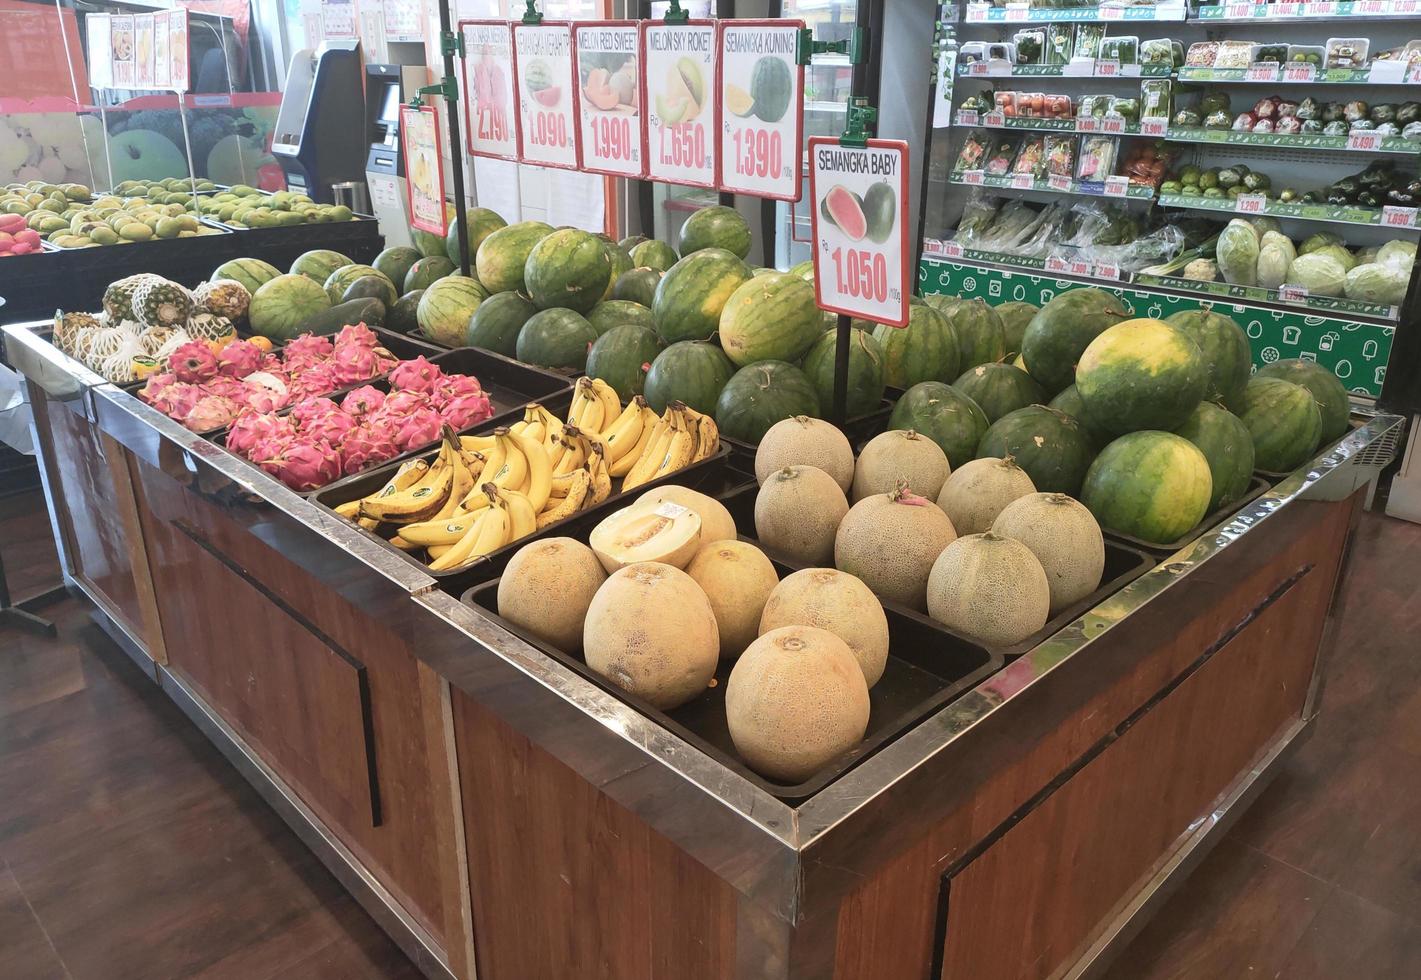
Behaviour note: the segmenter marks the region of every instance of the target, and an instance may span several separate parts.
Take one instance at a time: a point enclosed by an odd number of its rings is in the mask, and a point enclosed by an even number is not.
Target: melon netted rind
[[[926,610],[927,580],[935,559],[957,536],[950,520],[932,499],[921,497],[903,488],[890,494],[875,494],[857,502],[839,524],[834,543],[834,566],[858,577],[881,598],[920,611]]]
[[[770,475],[787,466],[796,465],[812,466],[824,471],[836,481],[844,492],[848,493],[854,479],[855,461],[852,447],[847,438],[837,427],[824,420],[801,415],[779,421],[769,428],[756,449],[755,472],[757,482],[763,484]]]
[[[796,561],[817,565],[826,564],[833,555],[835,535],[841,520],[849,511],[848,501],[838,483],[824,471],[811,466],[790,466],[776,471],[761,486],[757,494],[754,511],[757,538],[770,550]]]
[[[527,544],[515,553],[500,579],[498,587],[498,612],[502,618],[566,653],[581,650],[585,618],[592,599],[607,576],[599,560],[587,545],[568,537],[554,537]]]
[[[765,601],[759,627],[760,634],[785,626],[798,625],[825,629],[842,639],[850,648],[863,671],[869,689],[879,681],[886,667],[890,638],[887,617],[877,596],[856,576],[833,568],[811,568],[794,572],[779,583]]]
[[[854,469],[851,499],[856,503],[871,495],[891,492],[901,483],[905,483],[910,490],[929,499],[936,499],[950,472],[948,460],[940,446],[931,439],[913,430],[892,429],[876,436],[863,447]]]
[[[709,600],[718,625],[722,658],[735,658],[759,636],[762,613],[766,602],[780,581],[773,565],[760,549],[751,543],[732,539],[705,542],[685,570],[702,588]]]
[[[986,457],[969,461],[950,475],[936,498],[939,505],[948,516],[959,535],[982,533],[991,528],[994,520],[1009,504],[1036,491],[1030,476],[1010,459]]]
[[[1099,587],[1104,571],[1105,560],[1104,541],[1100,526],[1088,509],[1078,501],[1064,494],[1032,493],[1013,501],[998,515],[991,528],[995,534],[1019,541],[1027,547],[1042,565],[1050,590],[1050,615],[1055,615],[1087,597]]]
[[[944,549],[932,567],[927,590],[928,615],[944,625],[989,647],[1003,647],[1018,644],[1043,628],[1049,617],[1050,587],[1041,563],[1024,543],[989,532],[960,538]]]

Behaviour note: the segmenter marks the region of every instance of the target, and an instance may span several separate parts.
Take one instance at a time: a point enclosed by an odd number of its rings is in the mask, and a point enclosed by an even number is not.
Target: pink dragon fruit
[[[471,375],[444,375],[436,388],[433,397],[436,407],[441,406],[450,399],[463,395],[484,395],[482,387],[476,378]]]
[[[331,356],[334,350],[334,345],[329,337],[311,334],[303,334],[287,342],[282,351],[283,357],[289,364],[292,359],[303,360],[322,360]]]
[[[173,374],[169,372],[158,372],[149,376],[144,387],[138,391],[139,398],[150,404],[154,404],[162,390],[174,384],[176,380]]]
[[[262,361],[263,351],[251,342],[246,340],[238,340],[227,344],[217,355],[219,373],[233,379],[241,379],[258,370]]]
[[[403,390],[392,392],[386,396],[379,410],[379,414],[394,421],[400,420],[422,409],[428,409],[432,407],[429,396],[423,392]]]
[[[289,415],[298,428],[304,428],[310,421],[330,413],[341,413],[340,406],[329,397],[306,397],[296,403]]]
[[[401,362],[390,371],[389,380],[392,388],[400,390],[433,393],[443,375],[439,367],[433,364],[422,355],[413,359]]]
[[[379,337],[362,321],[361,323],[343,326],[334,340],[334,346],[337,351],[346,346],[357,346],[370,349],[376,348],[379,344]]]
[[[154,406],[172,418],[179,420],[184,420],[204,394],[201,385],[174,382],[161,389],[152,402]]]
[[[493,416],[493,408],[487,396],[481,393],[457,395],[445,402],[440,412],[444,420],[455,429],[462,429]]]
[[[264,353],[261,358],[257,370],[261,372],[266,372],[284,378],[286,377],[287,371],[280,356],[275,353]]]
[[[341,477],[341,455],[327,443],[322,441],[309,442],[298,438],[276,454],[259,462],[262,468],[275,475],[289,487],[299,492],[314,490]]]
[[[396,424],[395,434],[396,442],[402,451],[408,451],[439,439],[442,431],[443,419],[438,413],[428,408],[420,408]]]
[[[348,414],[358,418],[368,415],[381,407],[385,399],[385,394],[373,386],[366,385],[352,390],[343,398],[341,405],[342,410]]]
[[[233,400],[241,404],[246,404],[248,391],[246,385],[241,381],[235,378],[223,375],[219,375],[200,385],[208,395],[219,395]]]
[[[334,446],[339,446],[346,435],[358,424],[357,420],[343,412],[338,411],[324,414],[301,425],[300,430],[303,439],[324,441]]]
[[[378,372],[378,359],[373,348],[361,346],[353,343],[338,347],[330,362],[335,380],[342,385],[352,384],[369,379]]]
[[[170,355],[169,360],[170,368],[177,381],[187,383],[197,383],[205,381],[215,376],[218,370],[218,360],[211,347],[205,341],[190,341],[175,348]]]
[[[241,406],[231,399],[221,395],[208,395],[201,396],[182,420],[184,425],[193,431],[201,433],[224,427],[230,424],[241,411]]]
[[[289,387],[295,394],[304,395],[322,394],[342,387],[342,383],[337,380],[332,362],[324,361],[306,367],[291,376]]]
[[[372,422],[357,426],[347,433],[341,445],[343,472],[348,475],[389,459],[399,454],[400,450],[394,439],[393,428],[386,423]]]
[[[295,429],[288,417],[262,413],[252,408],[242,410],[232,423],[225,441],[226,446],[229,450],[242,455],[251,455],[253,449],[265,440],[284,437],[288,441],[295,436]]]
[[[243,401],[248,408],[261,413],[274,413],[285,407],[286,399],[284,395],[268,387],[258,384],[246,384],[244,398],[238,400]]]
[[[400,363],[400,359],[383,347],[378,347],[373,350],[376,356],[376,374],[384,374],[390,371]]]

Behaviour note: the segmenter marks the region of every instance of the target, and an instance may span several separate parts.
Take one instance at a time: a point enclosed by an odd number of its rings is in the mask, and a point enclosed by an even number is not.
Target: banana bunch
[[[599,379],[582,377],[577,384],[566,422],[584,432],[597,432],[604,442],[612,476],[624,480],[620,490],[631,489],[712,455],[719,446],[718,428],[712,418],[695,411],[680,402],[673,402],[659,418],[641,396],[635,396],[624,409],[611,386]]]

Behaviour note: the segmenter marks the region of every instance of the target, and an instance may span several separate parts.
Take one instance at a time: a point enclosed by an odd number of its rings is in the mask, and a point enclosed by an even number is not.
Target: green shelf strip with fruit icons
[[[1349,18],[1363,19],[1411,17],[1421,14],[1421,5],[1415,0],[1324,0],[1320,2],[1246,3],[1220,3],[1201,5],[1191,13],[1191,19],[1216,23],[1275,20],[1281,17],[1316,19]]]
[[[1012,176],[983,175],[980,180],[970,178],[960,171],[949,176],[948,183],[970,186],[981,186],[999,189],[1027,190],[1088,196],[1146,199],[1154,198],[1155,190],[1147,185],[1127,184],[1125,193],[1109,194],[1104,182],[1094,181],[1070,180],[1068,186],[1053,186],[1049,179],[1033,178],[1029,185],[1018,185]]]
[[[1104,120],[1098,117],[1060,117],[1054,118],[1021,116],[997,117],[995,113],[978,114],[976,121],[959,113],[953,121],[956,126],[1025,131],[1087,133],[1110,135],[1139,135],[1140,129],[1139,124],[1120,120],[1121,128],[1107,131],[1103,126]]]
[[[1165,64],[1124,65],[1112,62],[1112,70],[1106,73],[1083,72],[1072,70],[1063,65],[1013,65],[1003,69],[976,67],[989,64],[985,62],[960,63],[957,68],[957,74],[962,77],[994,78],[999,77],[1071,77],[1097,79],[1108,78],[1130,79],[1153,77],[1170,77],[1173,73],[1173,66]]]
[[[1295,357],[1314,361],[1332,370],[1353,393],[1375,398],[1380,394],[1393,341],[1394,327],[1305,312],[1259,307],[1221,297],[1198,299],[1161,292],[1134,283],[1123,287],[1094,281],[1088,285],[1114,293],[1138,315],[1159,318],[1209,305],[1236,320],[1249,335],[1255,366]],[[939,293],[966,298],[981,298],[992,304],[1024,300],[1040,307],[1066,289],[1083,287],[1088,284],[1033,272],[1013,272],[974,265],[970,261],[924,257],[919,266],[919,282],[923,293]]]
[[[1346,224],[1375,225],[1382,223],[1382,209],[1320,204],[1298,204],[1267,200],[1257,209],[1241,208],[1236,200],[1225,197],[1212,197],[1174,193],[1160,193],[1158,202],[1163,206],[1200,210],[1230,212],[1253,216],[1264,215]]]
[[[1062,8],[1015,5],[1001,7],[978,3],[968,3],[964,17],[965,23],[1028,23],[1122,21],[1157,21],[1180,22],[1185,21],[1186,11],[1183,3],[1176,5],[1105,5],[1089,7]]]
[[[1273,84],[1287,83],[1294,80],[1282,76],[1258,77],[1252,68],[1226,68],[1182,67],[1176,73],[1176,79],[1186,82],[1221,82]],[[1296,84],[1332,84],[1365,85],[1371,83],[1371,69],[1325,69],[1318,71],[1309,79],[1297,79]]]
[[[1268,133],[1237,132],[1227,129],[1212,129],[1200,127],[1180,127],[1171,125],[1163,135],[1164,139],[1174,142],[1200,143],[1243,146],[1257,146],[1293,149],[1309,149],[1371,153],[1375,152],[1421,154],[1421,142],[1398,136],[1377,137],[1380,141],[1375,149],[1365,149],[1349,146],[1349,137],[1312,134],[1296,135]]]
[[[1161,276],[1138,273],[1132,279],[1133,283],[1147,286],[1151,285],[1190,291],[1201,291],[1226,300],[1238,300],[1273,303],[1285,303],[1318,313],[1363,316],[1396,322],[1399,310],[1393,306],[1365,303],[1343,298],[1311,295],[1301,298],[1285,298],[1276,291],[1260,287],[1245,286],[1221,282],[1205,282],[1170,276]]]

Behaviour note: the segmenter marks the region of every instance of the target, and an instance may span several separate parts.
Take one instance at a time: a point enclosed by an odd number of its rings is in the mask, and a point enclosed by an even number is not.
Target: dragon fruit
[[[389,380],[392,388],[400,390],[422,392],[429,394],[433,393],[443,375],[439,367],[433,364],[422,355],[410,360],[400,362],[390,373]]]
[[[219,373],[228,377],[241,379],[257,371],[261,365],[263,353],[255,344],[245,340],[237,340],[226,345],[217,356]]]
[[[266,413],[274,413],[285,407],[286,401],[285,395],[263,385],[249,383],[244,385],[245,391],[245,403],[247,407],[257,412]]]
[[[346,346],[357,346],[370,349],[376,348],[379,344],[379,337],[362,321],[357,324],[344,326],[335,337],[334,346],[337,351]]]
[[[243,410],[232,423],[226,438],[226,446],[229,450],[244,455],[251,455],[253,449],[265,440],[284,437],[288,440],[295,437],[295,428],[287,417],[262,413],[252,407]]]
[[[328,360],[305,367],[298,373],[292,374],[289,386],[294,395],[317,395],[332,391],[343,386],[336,379],[334,368]]]
[[[432,407],[429,396],[422,392],[404,390],[392,392],[386,396],[379,410],[379,414],[394,421],[400,420],[422,409],[428,409]]]
[[[233,400],[241,404],[246,404],[248,397],[248,386],[238,379],[222,375],[218,375],[200,385],[207,395],[219,395]]]
[[[451,399],[463,395],[477,395],[481,397],[484,393],[482,387],[475,377],[467,375],[445,375],[438,384],[433,395],[435,406],[441,406]]]
[[[299,428],[303,428],[312,421],[327,414],[334,413],[341,414],[340,406],[330,398],[324,397],[306,397],[295,404],[289,416]]]
[[[152,400],[153,406],[173,419],[184,420],[204,394],[202,386],[180,382],[174,382],[163,387]]]
[[[313,490],[340,477],[342,464],[340,454],[327,443],[322,441],[307,442],[299,438],[271,457],[260,460],[262,468],[275,475],[289,487],[299,492]]]
[[[444,419],[437,412],[428,408],[419,408],[396,424],[395,434],[396,442],[402,451],[407,451],[440,439]]]
[[[488,397],[481,393],[475,394],[460,394],[446,401],[440,411],[442,418],[455,429],[462,429],[493,416],[493,409]]]
[[[323,360],[331,356],[334,350],[334,344],[329,337],[312,334],[303,334],[289,341],[283,349],[283,357],[289,363],[293,360]]]
[[[348,475],[389,459],[399,454],[400,450],[394,439],[393,428],[386,423],[375,421],[357,426],[348,432],[341,444],[343,472]]]
[[[377,370],[377,374],[386,374],[400,363],[400,359],[383,347],[377,347],[373,350],[376,356]]]
[[[145,386],[138,391],[139,398],[153,405],[161,391],[175,383],[175,376],[169,372],[156,372],[148,377]]]
[[[322,414],[299,427],[302,439],[324,441],[334,446],[340,446],[345,436],[359,424],[354,418],[340,411]]]
[[[233,421],[241,410],[241,406],[230,398],[220,395],[207,394],[200,397],[182,420],[184,425],[191,430],[199,433],[225,427]]]
[[[355,417],[360,418],[370,414],[381,408],[386,396],[382,391],[370,385],[366,385],[351,390],[342,401],[341,406],[343,411]]]
[[[169,356],[170,368],[177,381],[185,383],[198,383],[215,377],[218,370],[218,360],[211,347],[205,341],[190,341],[175,348]]]
[[[369,379],[378,373],[379,366],[377,356],[373,348],[352,343],[342,346],[338,346],[330,362],[335,380],[342,385],[352,384]]]

